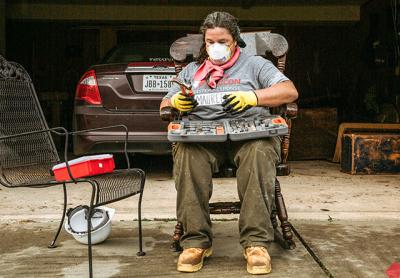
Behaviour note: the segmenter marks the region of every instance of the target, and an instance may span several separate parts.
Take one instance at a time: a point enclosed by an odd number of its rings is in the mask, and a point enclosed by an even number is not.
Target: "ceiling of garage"
[[[86,0],[84,4],[117,5],[123,4],[136,5],[165,5],[169,4],[174,5],[174,4],[185,5],[207,5],[216,6],[223,5],[227,7],[231,6],[274,5],[335,5],[340,4],[351,5],[355,4],[359,5],[370,1],[366,0],[238,0],[234,1],[230,0],[199,0],[195,1],[175,0],[145,0],[147,1],[139,0]],[[37,3],[50,4],[82,4],[82,0],[14,0],[12,1],[8,0],[6,4],[20,3],[33,4]]]
[[[217,0],[180,1],[176,0],[154,0],[140,1],[116,0],[112,1],[100,0],[89,0],[85,1],[71,0],[44,0],[40,1],[26,0],[6,1],[6,18],[13,20],[80,21],[103,22],[119,22],[130,23],[134,22],[197,21],[201,20],[209,13],[216,10],[225,10],[240,18],[241,22],[317,22],[349,22],[360,21],[360,6],[369,1],[365,0],[323,0],[303,0],[299,1],[289,0],[284,1],[272,0],[267,1],[255,0],[243,0],[239,1]]]

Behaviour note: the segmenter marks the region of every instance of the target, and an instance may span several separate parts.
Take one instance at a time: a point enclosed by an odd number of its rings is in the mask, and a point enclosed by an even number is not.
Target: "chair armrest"
[[[273,107],[270,109],[272,114],[277,115],[281,115],[288,120],[293,119],[297,117],[298,109],[298,107],[296,103],[287,103],[289,104],[285,104],[275,107]]]
[[[160,109],[160,117],[162,121],[169,121],[169,122],[173,120],[174,118],[174,112],[172,107],[167,106]]]
[[[122,128],[125,132],[124,152],[128,169],[130,169],[130,164],[128,155],[127,150],[128,133],[128,129],[125,125],[121,124],[117,125],[115,125],[96,128],[81,130],[70,132],[63,128],[66,135],[65,145],[64,158],[69,176],[74,183],[77,183],[76,179],[73,177],[68,161],[67,155],[68,139],[69,135],[74,135],[87,132],[100,130],[118,128]]]
[[[42,133],[47,132],[52,132],[58,135],[63,135],[68,134],[68,132],[65,128],[61,127],[53,127],[55,128],[50,128],[42,130],[33,131],[20,133],[16,134],[9,135],[0,137],[0,141],[13,138],[21,137],[29,135]],[[60,132],[61,131],[63,132]]]
[[[87,132],[94,131],[102,130],[107,129],[120,128],[124,129],[125,133],[124,152],[125,157],[127,165],[127,168],[130,169],[130,164],[128,155],[127,151],[127,147],[128,135],[129,135],[127,126],[123,125],[124,124],[120,124],[118,125],[108,126],[96,128],[82,130],[74,131],[69,133],[70,135],[74,135]]]
[[[168,121],[170,122],[175,120],[179,118],[179,114],[178,110],[175,109],[169,106],[166,106],[160,109],[160,116],[163,121]]]

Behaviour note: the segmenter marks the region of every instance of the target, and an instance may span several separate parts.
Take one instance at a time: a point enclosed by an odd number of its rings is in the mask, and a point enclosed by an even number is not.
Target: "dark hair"
[[[242,38],[240,36],[240,30],[238,24],[238,20],[232,15],[226,12],[217,11],[210,14],[206,16],[202,25],[200,28],[200,32],[203,36],[203,41],[197,61],[199,63],[203,63],[208,56],[206,49],[205,38],[206,29],[210,29],[214,28],[219,27],[227,29],[232,36],[235,41],[237,42],[238,46],[244,48],[246,45]]]

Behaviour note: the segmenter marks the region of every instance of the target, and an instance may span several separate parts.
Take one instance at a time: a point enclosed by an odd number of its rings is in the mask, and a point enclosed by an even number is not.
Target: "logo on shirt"
[[[227,74],[224,74],[222,78],[223,79],[218,80],[217,83],[218,86],[234,85],[238,85],[241,84],[241,79],[239,78],[228,78],[231,77]],[[193,83],[193,88],[203,87],[202,86],[206,84],[206,80],[200,80],[202,81],[195,80]]]
[[[222,79],[217,82],[218,85],[236,85],[240,84],[240,78],[234,79],[230,79],[226,78],[228,79]]]

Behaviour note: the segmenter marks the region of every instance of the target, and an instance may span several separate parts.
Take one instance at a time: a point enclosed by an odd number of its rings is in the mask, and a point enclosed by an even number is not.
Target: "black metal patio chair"
[[[117,125],[82,131],[69,132],[63,127],[49,128],[46,122],[37,97],[32,81],[23,67],[16,63],[7,61],[0,55],[0,184],[9,188],[27,187],[34,188],[44,188],[52,186],[62,186],[64,197],[63,211],[60,223],[54,238],[49,245],[50,249],[56,247],[56,241],[63,225],[67,206],[67,183],[88,183],[92,188],[88,214],[91,216],[96,207],[118,201],[134,195],[139,194],[138,207],[139,249],[138,256],[144,256],[142,245],[141,205],[146,173],[140,169],[130,167],[126,148],[128,135],[127,127],[123,125]],[[123,130],[122,134],[125,134],[125,143],[124,150],[128,169],[116,170],[112,173],[84,178],[74,178],[69,167],[67,153],[69,135],[101,129],[112,129],[116,131]],[[70,179],[63,181],[56,181],[52,175],[50,170],[55,164],[65,161]],[[63,160],[59,156],[51,135],[63,136],[64,140]],[[91,232],[88,234],[89,277],[93,277]],[[91,217],[87,217],[88,221],[88,232],[90,229],[90,221]]]

